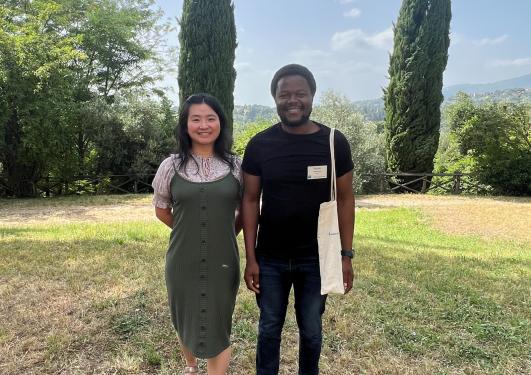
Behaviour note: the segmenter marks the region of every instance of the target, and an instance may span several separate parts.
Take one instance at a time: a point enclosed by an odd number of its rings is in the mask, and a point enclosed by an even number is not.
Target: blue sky
[[[401,0],[234,0],[238,45],[235,65],[237,72],[235,92],[235,103],[273,105],[273,101],[269,93],[269,83],[275,71],[283,65],[294,62],[305,65],[314,73],[317,83],[317,100],[323,91],[332,90],[354,100],[371,99],[381,96],[382,88],[387,85],[387,71],[393,36],[391,26],[398,16]],[[464,83],[487,83],[531,73],[531,0],[453,0],[452,5],[451,44],[448,63],[444,78],[445,86]],[[156,0],[156,4],[171,18],[179,17],[182,11],[182,0]],[[169,96],[176,99],[178,90],[176,77],[167,76],[163,85],[174,89]],[[176,32],[168,35],[169,44],[178,45]]]

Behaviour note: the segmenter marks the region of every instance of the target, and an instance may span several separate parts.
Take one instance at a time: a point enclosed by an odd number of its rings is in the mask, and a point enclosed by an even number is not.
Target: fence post
[[[457,171],[454,175],[453,194],[460,194],[461,192],[461,172],[459,171]]]
[[[48,173],[45,179],[46,183],[45,193],[45,197],[49,198],[50,196],[50,177]]]

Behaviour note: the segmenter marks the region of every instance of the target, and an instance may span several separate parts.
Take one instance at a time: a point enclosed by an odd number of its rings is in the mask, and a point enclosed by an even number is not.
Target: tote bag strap
[[[334,140],[334,136],[335,128],[331,128],[329,142],[330,146],[331,162],[331,170],[330,183],[331,181],[330,191],[331,201],[335,201],[336,199],[337,193],[336,178],[335,155]]]

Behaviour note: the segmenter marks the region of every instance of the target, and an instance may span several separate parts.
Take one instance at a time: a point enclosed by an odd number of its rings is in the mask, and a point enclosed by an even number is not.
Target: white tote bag
[[[321,295],[332,293],[344,294],[341,253],[341,246],[338,219],[336,195],[337,195],[335,162],[334,143],[334,128],[332,128],[330,134],[331,172],[331,181],[330,192],[331,200],[327,202],[323,202],[320,206],[318,221],[318,229],[317,233],[321,282]]]

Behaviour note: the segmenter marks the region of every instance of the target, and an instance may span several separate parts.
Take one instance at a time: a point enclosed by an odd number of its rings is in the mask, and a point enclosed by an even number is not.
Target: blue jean
[[[257,375],[277,375],[279,370],[279,364],[281,333],[285,319],[289,296],[292,285],[294,289],[296,318],[299,331],[299,375],[317,375],[319,371],[318,366],[322,342],[322,325],[321,318],[325,308],[326,296],[320,295],[320,278],[318,258],[284,260],[258,257],[260,292],[257,296],[257,302],[260,312],[258,339],[256,361]]]

